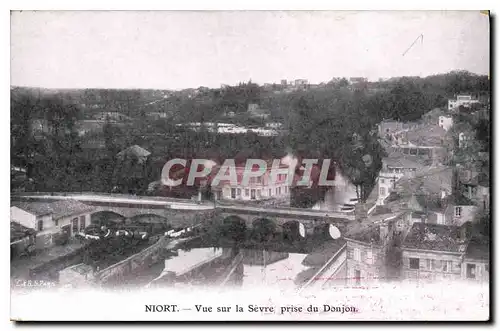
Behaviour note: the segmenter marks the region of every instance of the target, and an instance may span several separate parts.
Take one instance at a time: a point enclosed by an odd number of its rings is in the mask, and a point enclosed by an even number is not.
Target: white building
[[[450,116],[439,116],[439,126],[445,130],[448,131],[453,125],[453,118]]]
[[[59,233],[66,232],[69,236],[73,236],[84,229],[91,223],[91,215],[94,210],[94,207],[86,205],[80,202],[73,200],[65,200],[48,203],[46,202],[17,202],[13,204],[10,209],[11,213],[11,222],[17,223],[25,227],[36,231],[36,245],[39,250],[53,245],[53,235]]]
[[[265,173],[259,177],[251,177],[248,183],[243,183],[243,175],[246,169],[244,165],[239,166],[237,165],[234,169],[237,176],[237,180],[234,184],[229,181],[221,181],[214,189],[217,193],[219,199],[226,200],[238,200],[243,201],[260,200],[267,200],[271,199],[284,200],[289,199],[290,195],[290,191],[288,183],[288,166],[280,166],[278,171],[276,170],[277,177],[275,181],[271,180],[272,162],[269,162]]]
[[[417,157],[405,156],[398,156],[394,155],[383,159],[383,165],[378,178],[378,185],[379,189],[378,196],[377,205],[383,205],[384,201],[395,187],[397,181],[404,176],[409,177],[413,177],[416,173],[418,171],[424,167],[422,163],[420,163]]]
[[[468,95],[458,95],[455,100],[451,99],[448,100],[448,110],[452,110],[461,106],[468,107],[470,107],[470,105],[475,103],[479,103],[479,100],[475,99],[472,99],[472,96]]]

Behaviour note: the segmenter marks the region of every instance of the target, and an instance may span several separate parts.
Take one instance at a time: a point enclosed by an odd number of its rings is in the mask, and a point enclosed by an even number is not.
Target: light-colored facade
[[[461,106],[468,107],[473,104],[478,103],[480,101],[476,99],[472,99],[472,96],[468,95],[459,95],[454,99],[449,99],[448,102],[448,110],[452,110]]]
[[[443,252],[407,249],[405,248],[402,253],[402,276],[404,280],[432,281],[449,280],[457,280],[461,278],[461,267],[462,253]]]
[[[256,201],[273,199],[284,200],[289,199],[290,195],[290,189],[288,181],[288,167],[281,167],[275,171],[277,175],[276,181],[271,180],[271,173],[273,169],[270,165],[262,176],[249,178],[248,183],[243,183],[243,174],[245,170],[245,166],[237,167],[235,169],[237,177],[237,183],[230,183],[230,181],[221,181],[214,190],[220,192],[219,197],[224,200]]]
[[[453,125],[453,119],[451,116],[447,116],[441,115],[443,116],[439,116],[439,126],[445,130],[448,131]]]
[[[409,178],[414,177],[417,171],[423,168],[423,165],[414,160],[409,159],[404,156],[397,156],[383,159],[383,165],[378,177],[378,190],[379,188],[377,204],[379,205],[383,205],[385,200],[389,195],[391,191],[395,188],[396,182],[404,176]]]
[[[402,245],[402,275],[403,279],[408,281],[429,282],[448,280],[458,280],[462,278],[462,262],[470,238],[467,226],[456,226],[422,223],[415,223],[412,227],[405,239]]]

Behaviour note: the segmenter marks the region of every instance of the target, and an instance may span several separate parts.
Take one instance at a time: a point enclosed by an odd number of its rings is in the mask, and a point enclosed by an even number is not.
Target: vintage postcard
[[[491,132],[490,111],[490,17],[488,11],[11,11],[11,186],[10,219],[11,319],[15,321],[488,321],[490,317]]]

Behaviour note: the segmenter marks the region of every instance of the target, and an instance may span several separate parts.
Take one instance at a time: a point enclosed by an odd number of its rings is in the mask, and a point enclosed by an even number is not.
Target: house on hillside
[[[490,252],[489,238],[477,235],[473,235],[469,243],[465,254],[463,258],[462,269],[462,279],[471,281],[488,283],[490,271],[489,266],[489,250]]]
[[[471,95],[458,95],[457,94],[456,99],[449,99],[448,102],[448,110],[451,111],[456,109],[460,107],[461,106],[468,108],[472,107],[471,106],[471,105],[479,103],[479,100],[475,99],[473,99]]]
[[[429,157],[434,163],[439,164],[446,161],[447,155],[446,148],[445,148],[447,136],[446,135],[446,130],[437,125],[427,125],[393,135],[392,150],[397,151],[406,155],[419,155]]]
[[[464,197],[458,192],[454,168],[443,167],[425,169],[412,177],[403,177],[395,183],[395,186],[384,200],[383,205],[393,211],[404,210],[412,212],[412,214],[419,213],[418,217],[411,216],[412,219],[416,218],[425,223],[449,225],[460,225],[467,222],[472,222],[477,211],[477,208],[472,201]]]
[[[434,125],[439,124],[439,117],[442,116],[446,116],[447,114],[446,112],[439,108],[435,108],[430,111],[422,115],[422,119],[425,124],[428,125]]]
[[[391,153],[390,155],[382,160],[382,167],[378,177],[378,188],[379,188],[377,204],[379,205],[383,205],[385,198],[389,195],[391,190],[395,187],[395,183],[404,176],[411,177],[415,176],[415,174],[429,164],[425,159],[419,156],[406,155],[399,153]]]
[[[248,103],[248,107],[247,111],[251,117],[257,118],[266,119],[270,116],[269,110],[260,108],[259,104],[251,103],[249,105]]]
[[[440,116],[439,117],[439,126],[445,130],[446,131],[450,130],[453,125],[453,118],[452,116],[442,115]]]
[[[36,249],[43,249],[52,246],[58,234],[64,234],[71,237],[78,233],[91,223],[91,215],[95,208],[74,200],[64,200],[49,203],[45,202],[17,202],[13,203],[10,209],[11,213],[11,224],[15,224],[17,228],[22,227],[36,233]],[[17,243],[11,242],[11,246]],[[11,226],[11,232],[13,227]]]
[[[459,280],[462,276],[462,263],[470,238],[470,227],[468,223],[461,226],[421,223],[415,223],[406,237],[402,245],[402,274],[404,280],[429,282],[447,280]]]
[[[403,216],[403,212],[391,213],[392,212],[375,215],[368,215],[367,219],[358,220],[350,225],[344,236],[347,243],[347,258],[346,262],[347,270],[347,285],[354,286],[368,285],[386,280],[397,276],[397,270],[392,266],[397,265],[397,261],[392,261],[392,252],[398,239],[396,223]]]

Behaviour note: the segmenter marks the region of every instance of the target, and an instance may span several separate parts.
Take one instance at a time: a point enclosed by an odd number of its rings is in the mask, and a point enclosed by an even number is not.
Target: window
[[[461,217],[462,211],[462,207],[458,207],[460,206],[456,207],[455,208],[455,217]]]
[[[476,266],[477,265],[468,263],[466,267],[466,277],[469,279],[475,279],[476,277],[475,269]]]
[[[288,188],[286,185],[284,189],[286,194],[287,192],[288,194]]]
[[[272,190],[270,189],[268,189],[268,195],[269,197],[272,196]]]
[[[251,199],[254,200],[256,199],[256,193],[255,189],[252,189],[251,192]]]
[[[385,180],[384,179],[380,179],[380,183],[383,184],[385,183]]]
[[[231,198],[234,199],[236,198],[236,190],[235,188],[231,188]]]
[[[239,188],[237,188],[237,193],[236,193],[238,197],[241,197],[241,189]]]
[[[78,218],[74,218],[72,221],[72,233],[74,234],[78,232]]]
[[[278,194],[281,195],[281,187],[278,187]]]
[[[419,268],[420,261],[419,258],[410,258],[409,261],[410,269],[414,269],[418,270]]]
[[[373,254],[372,250],[369,250],[365,253],[367,253],[366,262],[369,264],[373,264]]]
[[[250,192],[249,194],[249,189],[245,189],[245,196],[249,196]]]
[[[37,231],[43,231],[43,220],[38,220],[37,223]]]
[[[383,195],[381,196],[385,195],[385,188],[384,187],[380,187],[380,195]]]
[[[85,227],[86,227],[86,223],[85,216],[80,216],[80,231],[84,231]]]
[[[489,265],[487,264],[485,264],[485,271],[488,272],[489,272]]]
[[[361,261],[361,253],[359,248],[354,248],[354,260],[357,261]]]

